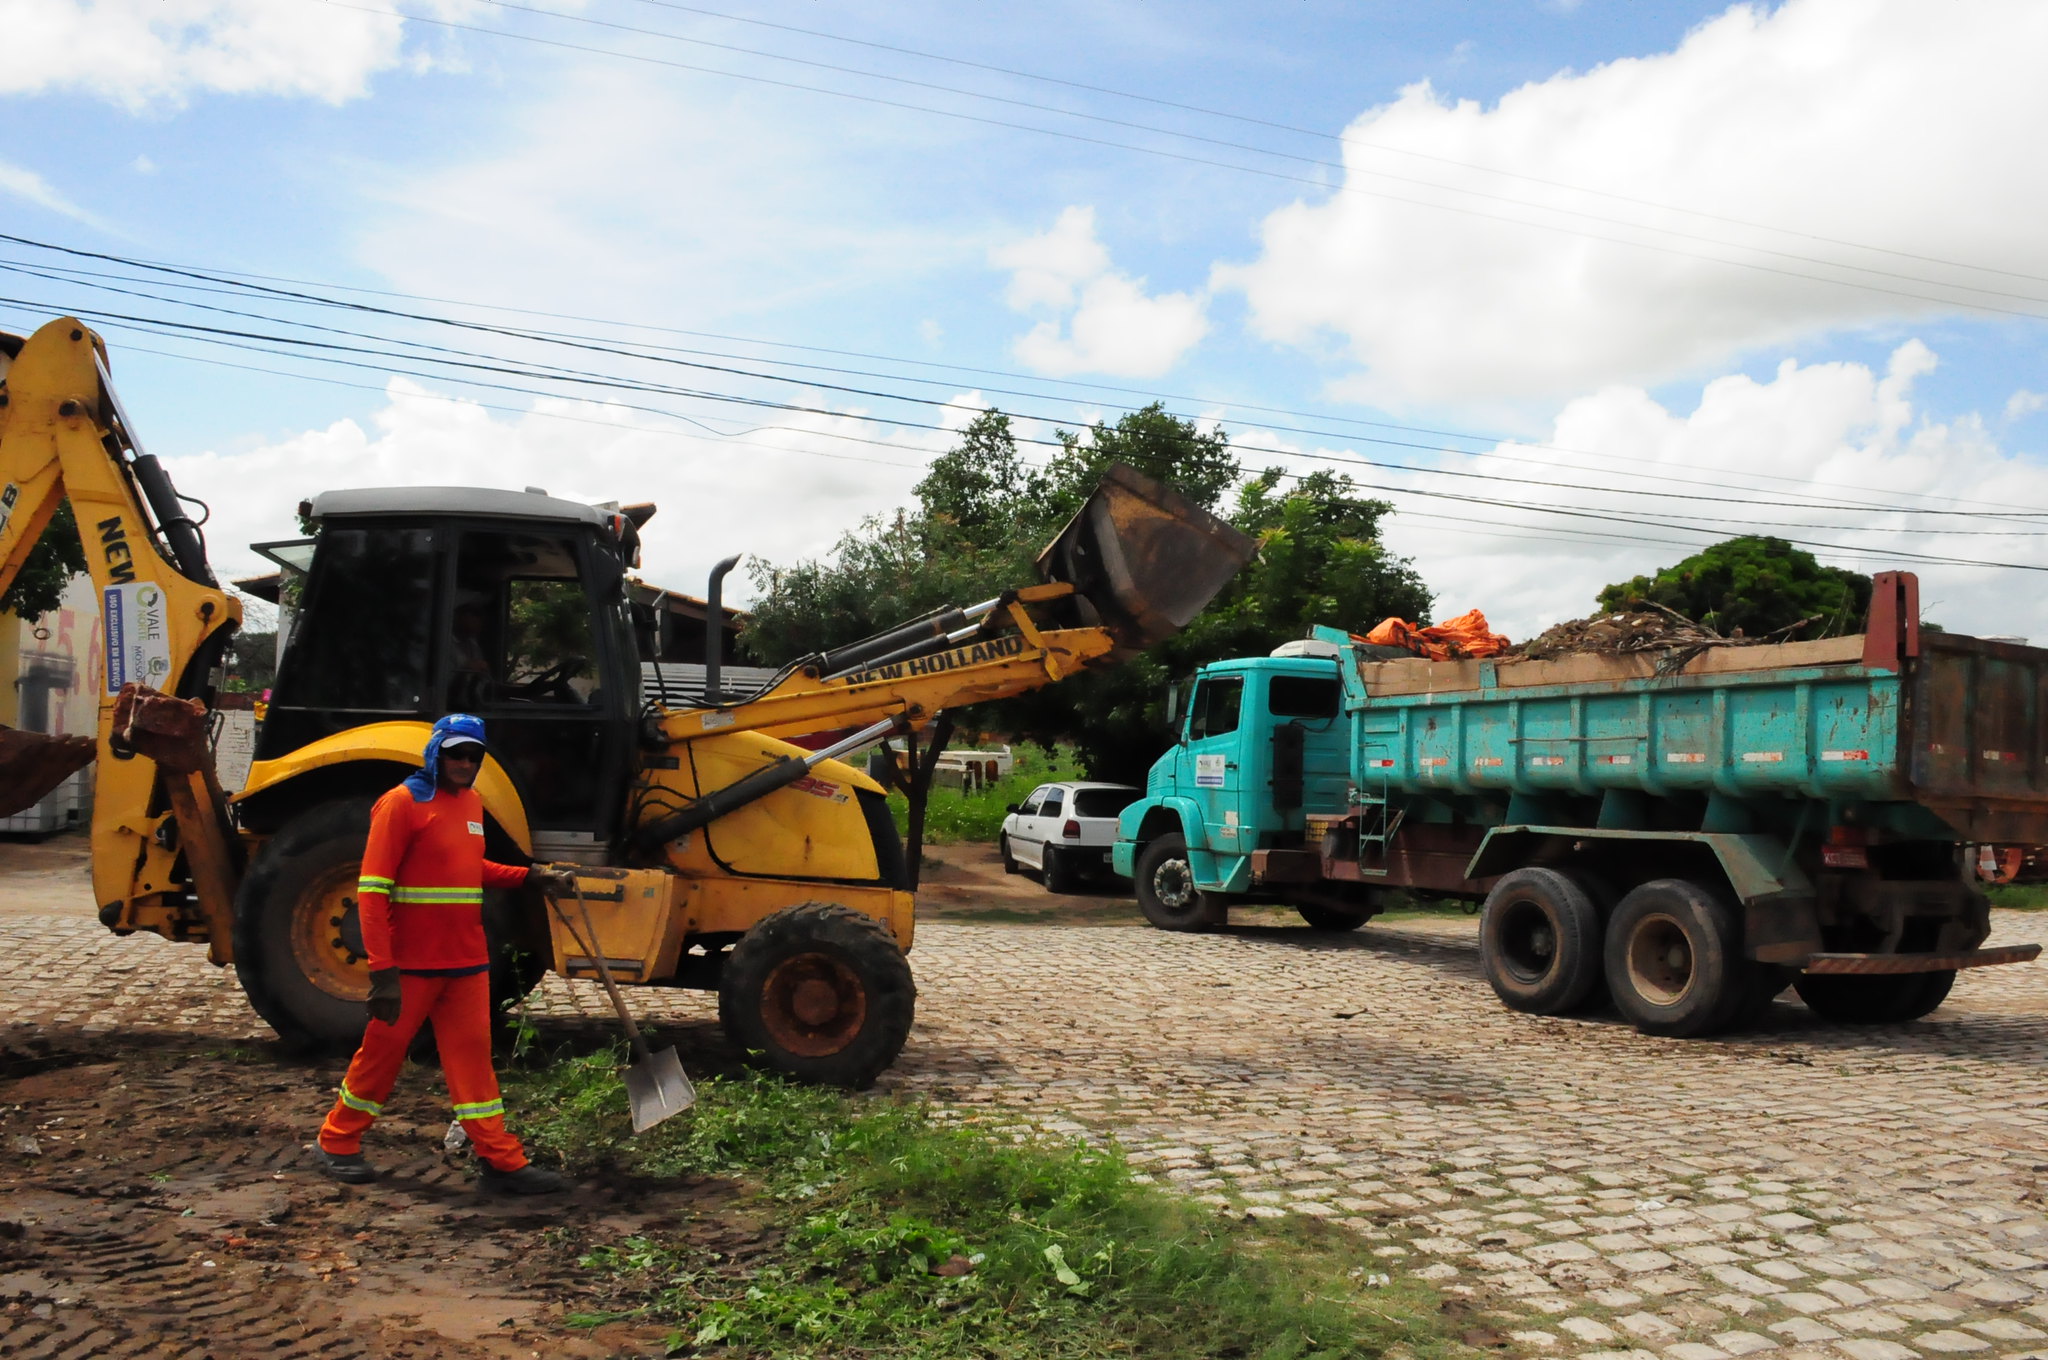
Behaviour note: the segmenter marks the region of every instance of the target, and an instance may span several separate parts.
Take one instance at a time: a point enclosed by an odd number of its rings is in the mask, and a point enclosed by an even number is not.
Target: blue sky
[[[1477,605],[1518,635],[1587,610],[1597,587],[1748,527],[1805,539],[1848,566],[1916,566],[1950,626],[2048,637],[2048,613],[2037,565],[2048,506],[2041,344],[2048,261],[2037,227],[2048,175],[2031,144],[2043,121],[2048,12],[2033,3],[1813,0],[1747,7],[1581,3],[958,6],[573,0],[0,0],[0,231],[39,242],[212,273],[307,281],[322,295],[458,319],[576,333],[577,350],[376,314],[166,288],[165,274],[0,243],[0,264],[114,272],[147,299],[7,271],[0,325],[18,331],[70,309],[102,326],[131,412],[187,490],[216,504],[215,555],[230,572],[257,568],[241,544],[286,533],[297,500],[325,486],[458,481],[659,502],[646,574],[686,589],[732,550],[788,562],[896,503],[978,403],[1021,411],[1033,436],[1151,398],[1224,425],[1251,460],[1301,471],[1367,458],[1359,478],[1397,489],[1390,541],[1415,559],[1447,615]],[[688,396],[515,379],[386,357],[396,341],[711,393]],[[379,350],[230,349],[109,316],[114,312]],[[746,377],[622,355],[623,344],[672,346]]]

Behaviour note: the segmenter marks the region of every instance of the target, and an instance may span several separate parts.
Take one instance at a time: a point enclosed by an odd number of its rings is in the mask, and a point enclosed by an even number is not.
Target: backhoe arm
[[[133,684],[190,700],[210,700],[213,671],[241,617],[240,603],[220,590],[206,561],[203,537],[158,461],[140,449],[111,384],[103,344],[83,323],[65,317],[27,337],[0,336],[0,591],[13,582],[62,501],[69,499],[103,611],[102,644],[91,670],[99,679],[93,882],[104,922],[118,929],[153,928],[173,939],[208,939],[215,963],[228,961],[236,859],[211,760],[173,759],[160,769],[146,724],[115,725],[115,705],[124,685]],[[0,765],[0,797],[21,795],[24,763]],[[125,718],[138,711],[134,691]]]

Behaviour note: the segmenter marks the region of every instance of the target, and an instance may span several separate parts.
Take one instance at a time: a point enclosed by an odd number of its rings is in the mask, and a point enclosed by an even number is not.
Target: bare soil
[[[90,840],[85,832],[72,832],[44,839],[0,835],[0,915],[95,915],[96,909],[90,882]]]
[[[474,1360],[665,1355],[667,1329],[619,1323],[593,1328],[570,1325],[572,1315],[616,1308],[603,1276],[575,1264],[591,1247],[643,1232],[704,1250],[707,1261],[735,1269],[774,1244],[745,1208],[740,1187],[713,1179],[645,1184],[615,1179],[578,1183],[568,1195],[523,1199],[482,1193],[466,1156],[442,1152],[447,1108],[431,1073],[410,1069],[365,1150],[385,1177],[369,1187],[339,1186],[315,1169],[307,1121],[331,1099],[341,1065],[297,1062],[268,1049],[172,1042],[141,1049],[130,1037],[72,1044],[0,1032],[0,1349],[13,1356],[154,1357]]]

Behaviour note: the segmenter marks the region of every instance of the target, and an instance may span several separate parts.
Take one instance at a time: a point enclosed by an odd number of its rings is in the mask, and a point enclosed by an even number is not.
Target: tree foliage
[[[1786,630],[1803,620],[1812,620],[1798,636],[1817,638],[1860,631],[1873,587],[1870,576],[1820,564],[1812,554],[1772,536],[1742,536],[1723,541],[1656,573],[1613,584],[1601,591],[1598,602],[1602,610],[1622,610],[1641,600],[1667,607],[1731,636],[1738,628],[1748,638]]]
[[[914,489],[916,503],[845,534],[829,557],[781,568],[757,561],[749,564],[759,596],[743,643],[756,659],[772,664],[863,638],[922,614],[991,597],[1003,589],[1036,581],[1031,562],[1080,507],[1110,464],[1121,461],[1177,489],[1258,539],[1261,553],[1184,632],[1121,666],[1103,669],[963,716],[970,724],[1039,743],[1075,742],[1092,777],[1137,780],[1170,739],[1163,708],[1166,682],[1214,659],[1264,653],[1318,622],[1363,631],[1390,614],[1426,619],[1432,599],[1408,561],[1388,553],[1377,539],[1389,503],[1355,498],[1348,477],[1323,471],[1288,486],[1277,468],[1247,479],[1222,430],[1206,431],[1153,405],[1108,424],[1058,433],[1059,449],[1043,468],[1023,463],[1007,415],[983,412]]]
[[[61,503],[7,591],[0,595],[0,612],[30,620],[59,607],[65,585],[73,576],[86,571],[86,561],[69,500]]]

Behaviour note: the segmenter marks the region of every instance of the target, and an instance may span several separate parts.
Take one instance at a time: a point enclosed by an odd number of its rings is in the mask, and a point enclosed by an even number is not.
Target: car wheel
[[[1043,882],[1047,891],[1056,894],[1066,894],[1074,892],[1078,885],[1078,875],[1071,865],[1069,857],[1048,845],[1042,852]]]
[[[1183,835],[1175,833],[1161,836],[1149,843],[1138,857],[1134,887],[1142,913],[1155,927],[1175,931],[1211,931],[1224,923],[1227,910],[1221,899],[1196,887]]]
[[[1007,833],[1000,833],[998,845],[1003,872],[1007,875],[1019,874],[1021,867],[1015,857]]]

